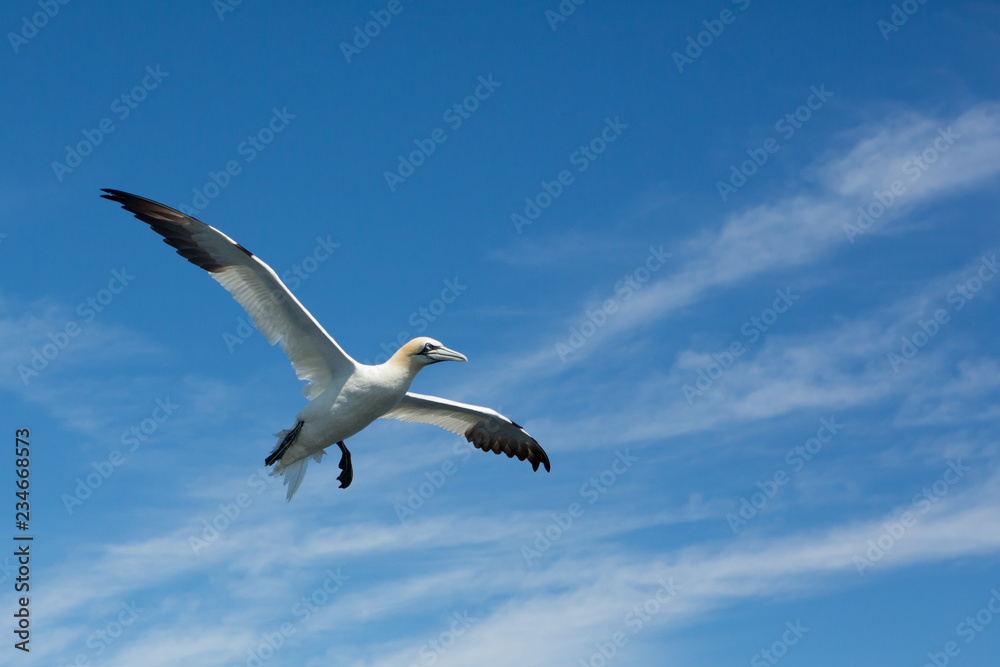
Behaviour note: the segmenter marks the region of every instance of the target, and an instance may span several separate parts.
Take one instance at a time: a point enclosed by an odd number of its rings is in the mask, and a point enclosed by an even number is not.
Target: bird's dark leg
[[[303,421],[298,421],[293,429],[287,434],[279,445],[265,460],[265,465],[269,466],[279,460],[293,443],[300,431],[304,423]]]
[[[340,440],[337,444],[341,450],[342,454],[342,458],[338,466],[342,472],[337,478],[341,483],[340,488],[347,488],[351,483],[353,479],[353,468],[351,459],[351,455],[344,442]]]

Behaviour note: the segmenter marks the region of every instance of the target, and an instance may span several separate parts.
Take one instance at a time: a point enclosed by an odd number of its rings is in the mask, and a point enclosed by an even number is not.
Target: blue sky
[[[997,341],[1000,151],[1000,11],[993,2],[804,2],[771,7],[755,0],[670,3],[319,3],[51,3],[17,0],[3,8],[4,161],[0,161],[0,376],[5,434],[31,430],[31,653],[13,649],[13,557],[1,560],[7,633],[0,664],[99,665],[601,665],[993,665],[1000,646],[1000,350]],[[430,426],[379,422],[351,440],[356,481],[338,490],[336,464],[314,465],[291,504],[262,461],[305,401],[285,356],[245,326],[243,311],[214,281],[170,252],[149,229],[97,195],[102,187],[122,189],[195,212],[268,262],[341,345],[359,361],[378,362],[402,340],[425,333],[468,355],[470,363],[438,365],[417,377],[413,390],[497,408],[523,425],[548,450],[552,473],[466,448],[463,439]]]

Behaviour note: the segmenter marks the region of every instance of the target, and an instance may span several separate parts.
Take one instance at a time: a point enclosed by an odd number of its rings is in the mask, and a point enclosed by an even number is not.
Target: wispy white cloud
[[[723,370],[716,357],[730,347],[728,339],[712,347],[678,349],[671,361],[639,382],[622,377],[622,390],[610,398],[602,394],[601,403],[574,417],[570,423],[542,423],[555,439],[553,451],[568,451],[617,443],[656,443],[665,438],[720,429],[731,425],[765,421],[798,411],[824,411],[837,414],[877,406],[899,412],[895,425],[960,424],[972,420],[992,420],[998,414],[993,404],[999,385],[991,371],[998,362],[970,349],[960,324],[949,322],[941,326],[941,333],[912,359],[894,367],[887,355],[899,352],[901,340],[941,308],[952,309],[945,299],[955,284],[974,274],[981,261],[976,256],[968,265],[932,280],[910,293],[851,318],[835,318],[829,326],[784,333],[771,331]],[[746,344],[748,339],[734,330],[732,340]],[[951,314],[956,321],[970,316],[968,310]],[[968,304],[969,310],[978,307],[974,301]]]
[[[1000,105],[981,104],[956,117],[939,119],[911,113],[857,131],[857,142],[842,155],[830,157],[807,170],[818,175],[815,192],[788,195],[726,216],[714,231],[706,231],[674,249],[676,263],[637,292],[570,357],[574,362],[587,358],[607,339],[620,337],[627,331],[650,326],[664,317],[711,295],[716,290],[852,250],[843,226],[857,222],[857,207],[870,205],[872,193],[900,179],[906,182],[906,190],[866,233],[879,234],[890,228],[889,222],[911,213],[918,205],[959,193],[994,179],[1000,169]],[[560,373],[567,368],[559,359],[553,340],[508,367],[507,379],[518,383],[527,375]],[[914,167],[913,160],[931,148],[940,156],[932,163],[925,161]],[[937,151],[933,144],[943,145],[945,135],[951,142],[944,151]],[[578,323],[579,315],[568,320],[565,328]]]
[[[996,159],[1000,152],[1000,105],[992,102],[974,107],[954,118],[935,118],[913,113],[893,119],[881,126],[865,127],[857,132],[867,134],[846,155],[831,160],[818,168],[823,183],[834,193],[847,197],[870,198],[875,190],[885,190],[895,178],[907,182],[906,202],[948,195],[979,184],[994,177],[1000,169]]]
[[[107,324],[97,319],[87,320],[65,305],[49,301],[42,301],[30,304],[20,303],[9,299],[0,299],[0,388],[30,396],[46,383],[45,378],[86,367],[92,367],[162,353],[161,347],[122,327]],[[74,325],[69,334],[65,333],[68,325]]]
[[[600,534],[606,527],[582,522],[564,536],[578,546],[553,555],[538,567],[524,567],[509,547],[518,534],[531,536],[538,517],[511,520],[471,519],[448,535],[439,529],[446,517],[419,519],[411,531],[363,523],[317,535],[308,528],[309,520],[288,522],[276,535],[277,520],[259,517],[250,527],[232,529],[231,543],[206,560],[185,558],[174,537],[109,546],[94,567],[72,575],[78,582],[98,574],[87,594],[70,598],[82,605],[97,599],[139,597],[159,622],[150,631],[138,626],[126,645],[114,648],[108,664],[122,664],[160,646],[170,634],[190,632],[195,641],[164,655],[187,657],[203,664],[225,664],[260,642],[260,635],[286,622],[294,624],[300,638],[334,633],[338,656],[355,656],[353,664],[370,666],[411,664],[426,641],[449,629],[452,612],[467,612],[476,621],[448,651],[439,654],[440,664],[477,664],[489,655],[494,664],[546,665],[570,655],[586,658],[594,641],[628,628],[623,621],[630,609],[650,598],[665,580],[677,584],[679,592],[650,622],[650,627],[689,626],[710,610],[750,598],[817,594],[836,586],[851,586],[903,567],[958,557],[997,553],[1000,548],[1000,480],[995,475],[944,498],[892,545],[873,567],[859,574],[855,556],[865,556],[869,539],[878,539],[886,521],[896,520],[908,505],[865,520],[776,538],[754,537],[696,543],[665,553],[621,551]],[[233,605],[228,595],[199,610],[171,613],[161,594],[150,592],[192,572],[171,563],[185,561],[210,578],[231,577],[244,570],[246,561],[265,560],[264,574],[278,567],[283,584],[253,598],[253,612],[223,615],[212,627],[196,629],[190,614],[214,614],[218,605]],[[432,552],[449,556],[420,560],[417,565],[371,579],[361,574],[365,562],[387,549],[397,555],[421,551],[412,538],[422,530],[446,541]],[[291,612],[296,599],[318,586],[317,574],[334,561],[351,579],[305,623]],[[632,656],[646,657],[658,635],[635,635]],[[387,631],[389,619],[421,617],[417,629]],[[375,644],[350,639],[377,623],[383,637]],[[53,581],[72,594],[74,586],[61,577]],[[345,547],[344,534],[358,536]],[[460,598],[471,602],[451,608]],[[380,537],[356,541],[369,533]],[[247,581],[238,588],[256,587]]]

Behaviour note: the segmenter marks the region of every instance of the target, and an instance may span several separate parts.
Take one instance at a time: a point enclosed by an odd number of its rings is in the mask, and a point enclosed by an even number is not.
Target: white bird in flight
[[[340,489],[348,487],[353,479],[351,455],[344,443],[379,418],[431,424],[463,436],[478,449],[529,461],[536,472],[541,463],[548,472],[551,466],[544,450],[521,426],[491,409],[408,392],[410,385],[421,368],[442,361],[468,361],[465,356],[428,337],[415,338],[404,345],[386,362],[379,365],[365,365],[353,360],[308,312],[268,265],[219,230],[158,202],[113,189],[104,189],[102,197],[117,202],[156,232],[184,258],[209,272],[241,305],[272,346],[279,342],[300,379],[308,381],[302,392],[310,402],[297,414],[294,426],[275,435],[280,439],[264,463],[283,476],[289,501],[302,483],[309,458],[320,462],[327,448],[336,443],[341,451]]]

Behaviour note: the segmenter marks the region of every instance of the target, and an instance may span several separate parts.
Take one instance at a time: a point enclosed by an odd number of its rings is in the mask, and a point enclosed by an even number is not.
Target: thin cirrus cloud
[[[878,539],[885,522],[894,520],[909,507],[903,506],[870,521],[845,524],[821,531],[766,540],[752,538],[729,544],[707,543],[664,554],[651,564],[645,554],[629,554],[606,548],[582,558],[579,554],[553,559],[547,568],[527,574],[511,569],[507,553],[490,556],[480,551],[464,562],[480,562],[480,575],[471,578],[486,591],[518,589],[516,594],[483,616],[467,636],[443,657],[441,664],[466,664],[488,651],[501,664],[546,665],[621,627],[624,614],[650,597],[665,579],[675,583],[679,590],[661,615],[653,619],[655,626],[687,625],[711,610],[745,599],[790,594],[809,595],[835,585],[849,585],[862,579],[855,556],[865,556],[869,539]],[[948,558],[994,552],[1000,545],[996,510],[1000,507],[997,479],[991,478],[937,505],[889,549],[867,574]],[[327,610],[316,621],[318,629],[337,628],[357,617],[366,596],[358,594]],[[378,666],[411,662],[423,640],[419,637],[411,643],[359,664]],[[469,584],[469,572],[449,582],[458,588]],[[583,543],[594,543],[583,527],[580,534],[569,537]],[[395,609],[411,609],[416,599]],[[508,642],[512,634],[520,638],[514,646]],[[631,650],[643,653],[641,642]],[[440,601],[429,608],[442,609]]]
[[[851,245],[845,225],[857,224],[858,208],[870,205],[876,191],[883,191],[898,179],[906,183],[906,189],[864,233],[876,235],[887,227],[887,223],[911,212],[916,206],[981,185],[1000,172],[1000,104],[980,104],[951,119],[934,119],[913,113],[886,122],[881,126],[866,126],[857,132],[863,136],[841,156],[828,158],[806,171],[818,175],[813,192],[790,195],[734,213],[725,219],[718,231],[692,238],[675,251],[674,258],[689,258],[668,274],[636,292],[631,300],[571,357],[576,361],[592,353],[603,339],[634,328],[646,326],[672,312],[705,298],[711,290],[729,286],[770,272],[798,266],[838,252],[849,252]],[[558,372],[566,366],[559,362],[553,341],[517,363],[518,378],[536,372]],[[939,155],[933,163],[912,161],[931,148]],[[936,150],[935,141],[941,147],[949,129],[957,136],[944,152]]]
[[[829,326],[797,333],[771,332],[697,395],[684,392],[698,386],[699,373],[717,363],[714,356],[728,347],[728,342],[708,349],[681,348],[672,354],[673,363],[637,383],[630,381],[615,398],[602,400],[602,406],[559,424],[546,423],[546,429],[557,438],[551,449],[577,450],[614,444],[654,445],[667,438],[715,430],[735,424],[758,422],[805,410],[844,413],[853,409],[882,405],[892,410],[899,400],[897,425],[950,424],[989,419],[997,410],[984,403],[996,393],[999,381],[989,371],[997,361],[969,351],[966,333],[950,321],[941,327],[939,336],[895,369],[886,355],[898,352],[904,336],[912,336],[921,322],[945,305],[950,288],[974,275],[981,262],[978,256],[961,268],[933,280],[907,295],[850,318],[839,318]],[[951,313],[956,321],[973,316],[969,311],[989,306],[971,301],[966,312]],[[734,332],[735,340],[747,341]]]
[[[563,365],[551,341],[519,359],[505,359],[503,369],[481,375],[476,385],[521,384],[529,377],[556,375],[597,351],[609,340],[707,297],[715,290],[853,249],[843,226],[856,222],[857,208],[870,204],[874,192],[900,178],[909,181],[908,189],[867,233],[877,234],[921,204],[983,184],[1000,171],[1000,105],[982,103],[950,120],[911,114],[856,132],[862,135],[844,155],[827,159],[809,171],[819,175],[820,194],[799,194],[732,214],[718,232],[692,239],[674,258],[689,258],[671,274],[642,288]],[[621,406],[575,417],[572,424],[548,425],[547,430],[558,437],[552,449],[580,447],[582,443],[636,442],[718,428],[727,423],[770,418],[803,408],[849,409],[917,388],[927,395],[939,395],[943,381],[955,386],[947,364],[954,340],[922,352],[916,362],[894,372],[885,359],[930,304],[941,304],[947,290],[976,267],[979,259],[874,313],[839,321],[830,329],[791,336],[768,337],[748,359],[743,359],[701,398],[687,402],[681,387],[694,382],[696,371],[712,362],[711,351],[680,350],[672,367],[630,387]],[[913,181],[914,158],[936,144],[943,147],[945,136],[958,138]],[[648,415],[670,415],[669,419],[650,419]],[[962,412],[952,401],[949,410]]]
[[[254,646],[262,634],[291,619],[288,590],[308,590],[318,568],[335,562],[355,578],[306,624],[296,625],[300,636],[333,636],[340,656],[353,656],[352,664],[374,667],[414,662],[420,647],[439,632],[432,620],[440,619],[446,629],[453,601],[472,588],[495,601],[470,611],[477,622],[441,659],[440,665],[467,664],[486,653],[496,656],[496,664],[547,665],[621,627],[623,616],[667,581],[677,584],[677,594],[649,624],[660,627],[684,627],[710,611],[750,598],[813,594],[835,586],[849,586],[879,572],[952,558],[995,552],[1000,546],[1000,484],[994,475],[980,478],[931,508],[864,573],[858,572],[858,561],[885,530],[884,526],[912,507],[904,504],[869,520],[770,539],[752,535],[732,541],[705,541],[662,554],[650,562],[648,553],[618,550],[604,533],[605,525],[582,523],[566,534],[571,547],[526,571],[506,546],[511,535],[530,535],[539,518],[526,517],[519,521],[478,519],[468,526],[444,529],[451,519],[437,516],[418,520],[413,531],[394,530],[342,549],[344,533],[366,534],[378,528],[366,522],[313,536],[306,521],[278,520],[266,517],[234,530],[227,545],[210,558],[184,558],[173,539],[111,545],[89,569],[90,574],[120,571],[122,586],[101,590],[112,577],[102,575],[69,606],[105,599],[148,599],[147,589],[181,577],[234,574],[253,567],[259,581],[275,568],[300,574],[254,597],[253,613],[229,612],[211,628],[198,630],[183,655],[197,660],[235,659],[241,646]],[[423,560],[416,567],[372,580],[355,574],[365,561],[380,554],[419,553],[422,547],[411,539],[424,529],[446,541],[450,558]],[[161,620],[154,630],[136,629],[135,637],[107,664],[127,664],[126,660],[161,645],[165,632],[192,630],[184,612],[171,603],[159,610],[144,602]],[[427,637],[418,629],[374,645],[350,640],[352,634],[364,635],[367,627],[413,616],[415,608],[431,621]],[[243,585],[236,580],[217,602],[232,609]],[[629,649],[636,660],[650,650],[639,635]],[[572,545],[600,545],[585,554]],[[189,567],[171,567],[175,559],[186,561]],[[509,644],[511,632],[520,640]]]

